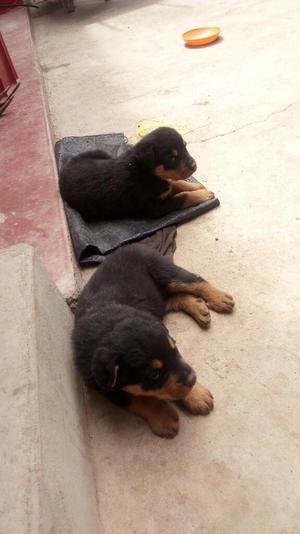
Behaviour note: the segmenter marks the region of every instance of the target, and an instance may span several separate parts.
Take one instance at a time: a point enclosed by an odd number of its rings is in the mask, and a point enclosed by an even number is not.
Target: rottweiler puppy
[[[69,160],[61,172],[59,181],[61,196],[71,207],[75,209],[88,221],[107,220],[125,218],[157,218],[166,215],[172,211],[196,205],[213,198],[214,194],[206,189],[203,185],[185,181],[196,169],[196,163],[187,150],[186,144],[180,134],[172,128],[162,127],[155,130],[146,136],[123,155],[114,159],[104,152],[97,150],[84,153]]]
[[[190,315],[201,326],[208,327],[210,320],[209,309],[229,313],[233,310],[234,302],[231,296],[215,288],[202,278],[175,265],[156,252],[142,245],[132,245],[119,250],[108,257],[91,278],[81,294],[76,311],[73,338],[76,366],[87,385],[94,387],[113,402],[144,418],[149,424],[153,432],[161,437],[172,438],[179,432],[178,412],[166,401],[179,401],[192,414],[207,414],[213,409],[213,398],[210,392],[196,381],[196,373],[188,363],[184,360],[162,321],[166,311],[182,311]]]

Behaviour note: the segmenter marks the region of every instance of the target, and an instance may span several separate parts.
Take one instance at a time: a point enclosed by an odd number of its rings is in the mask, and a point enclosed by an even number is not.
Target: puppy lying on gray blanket
[[[86,221],[108,220],[126,218],[158,218],[176,210],[193,206],[214,198],[214,194],[201,185],[186,181],[198,167],[186,148],[186,144],[180,134],[172,128],[161,127],[148,134],[125,154],[114,159],[101,150],[90,151],[74,157],[67,162],[60,174],[60,190],[62,197],[69,205],[80,213]]]

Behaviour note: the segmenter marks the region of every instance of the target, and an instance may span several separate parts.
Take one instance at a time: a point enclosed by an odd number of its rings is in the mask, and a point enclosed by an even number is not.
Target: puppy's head
[[[95,352],[92,361],[91,371],[93,379],[101,391],[105,393],[117,390],[122,390],[134,395],[150,396],[168,400],[177,400],[185,398],[197,380],[193,369],[184,361],[179,352],[174,341],[169,335],[163,324],[155,320],[152,316],[145,313],[135,317],[130,317],[118,324],[111,334],[110,346],[106,346],[108,339],[105,340],[105,345],[99,346]]]
[[[147,135],[135,146],[136,162],[143,172],[154,174],[164,180],[181,180],[190,177],[197,167],[195,161],[186,149],[186,144],[180,134],[174,129],[166,127],[162,127],[153,131]]]

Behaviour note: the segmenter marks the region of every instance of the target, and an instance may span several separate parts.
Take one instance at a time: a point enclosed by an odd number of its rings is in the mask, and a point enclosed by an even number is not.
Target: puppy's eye
[[[159,369],[154,369],[153,371],[152,369],[151,377],[154,381],[155,380],[159,379],[161,373]]]

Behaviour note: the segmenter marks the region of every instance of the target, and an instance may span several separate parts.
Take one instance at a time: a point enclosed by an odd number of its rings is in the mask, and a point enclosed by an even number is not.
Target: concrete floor
[[[98,398],[90,399],[89,407],[91,442],[93,447],[101,517],[104,532],[111,534],[199,534],[298,533],[300,521],[300,443],[299,276],[299,137],[300,103],[299,39],[298,24],[300,9],[293,0],[227,1],[174,0],[154,1],[113,0],[108,4],[77,0],[77,12],[68,16],[57,6],[49,5],[34,16],[33,27],[39,61],[44,78],[54,136],[80,135],[123,130],[129,138],[134,136],[137,122],[145,118],[163,118],[170,124],[180,122],[191,128],[186,138],[198,164],[197,177],[205,179],[221,200],[221,207],[178,229],[176,262],[203,275],[234,294],[238,306],[232,317],[214,316],[211,329],[204,333],[187,316],[175,315],[168,317],[168,324],[183,353],[197,369],[200,380],[211,389],[215,397],[215,410],[208,418],[181,416],[181,431],[173,441],[165,441],[153,436],[142,421],[117,410]],[[180,36],[184,30],[201,25],[220,25],[223,38],[214,45],[200,49],[185,49]]]

